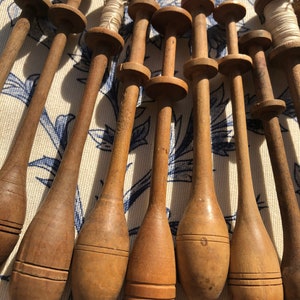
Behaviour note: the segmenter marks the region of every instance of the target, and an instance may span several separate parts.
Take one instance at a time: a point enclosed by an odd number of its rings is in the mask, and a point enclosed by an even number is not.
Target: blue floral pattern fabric
[[[74,123],[89,70],[91,54],[84,41],[84,33],[70,37],[59,69],[56,75],[40,120],[28,167],[27,184],[27,213],[23,233],[30,222],[51,185],[58,169]],[[124,49],[119,56],[112,58],[99,90],[98,96],[84,151],[75,198],[74,214],[76,234],[80,231],[86,215],[91,209],[98,198],[106,178],[114,137],[119,108],[118,95],[119,83],[115,75],[116,67],[127,60],[130,51],[133,23],[126,10],[120,33],[125,41]],[[0,94],[0,164],[3,163],[32,96],[55,32],[55,28],[47,19],[36,19]],[[229,84],[225,77],[219,74],[210,83],[211,132],[212,154],[216,192],[230,235],[234,230],[237,206],[237,181],[235,151],[235,142]],[[156,103],[145,94],[141,87],[135,117],[135,121],[131,139],[124,189],[124,210],[132,243],[133,243],[146,210],[149,196],[156,115]],[[166,210],[172,234],[175,238],[178,225],[188,200],[192,180],[193,158],[193,120],[192,97],[190,92],[186,98],[174,104],[171,129]],[[251,117],[250,110],[256,100],[251,73],[244,74],[244,92],[247,121],[250,157],[257,203],[266,227],[274,242],[280,257],[282,251],[282,241],[281,222],[273,176],[261,122]],[[275,97],[285,101],[287,107],[279,119],[293,181],[298,200],[300,196],[300,158],[299,130],[287,84],[281,70],[269,65]],[[11,0],[0,0],[0,51],[2,51],[6,41],[21,11],[19,7]],[[226,54],[226,34],[224,28],[217,23],[212,15],[207,17],[209,46],[209,56],[216,59],[220,58]],[[151,27],[149,33],[145,63],[154,76],[161,74],[162,37]],[[176,76],[183,79],[183,65],[190,57],[191,33],[187,31],[178,41],[176,64]],[[240,35],[250,30],[263,27],[255,13],[252,0],[243,0],[248,10],[245,18],[236,25]],[[8,286],[16,248],[0,271],[0,300],[8,300]],[[87,17],[89,28],[98,25],[99,9],[103,1],[90,2],[90,7],[84,7],[84,13]],[[182,2],[175,0],[158,0],[160,6],[174,5],[180,6]],[[177,299],[185,299],[179,283]],[[229,299],[225,288],[221,299]],[[63,299],[69,299],[69,289],[67,288]]]

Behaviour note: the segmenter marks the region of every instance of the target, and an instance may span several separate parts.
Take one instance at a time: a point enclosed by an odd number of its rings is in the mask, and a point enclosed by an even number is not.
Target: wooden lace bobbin
[[[178,227],[176,239],[176,255],[179,278],[188,299],[217,299],[221,293],[227,277],[229,264],[229,241],[228,230],[222,213],[217,201],[213,179],[212,167],[210,127],[210,98],[209,79],[215,76],[218,71],[218,65],[216,61],[208,57],[206,17],[214,10],[214,2],[209,0],[200,2],[196,0],[187,0],[182,2],[182,7],[186,8],[193,15],[193,50],[192,57],[184,66],[184,74],[191,82],[193,89],[194,136],[193,157],[193,178],[190,199]]]
[[[214,17],[217,22],[225,24],[226,28],[228,49],[228,55],[221,59],[219,63],[219,71],[229,77],[231,85],[232,110],[233,114],[238,180],[238,197],[237,220],[231,243],[229,274],[228,282],[230,290],[234,299],[261,299],[268,300],[283,299],[283,295],[282,282],[277,254],[269,236],[265,228],[257,206],[252,181],[248,147],[246,120],[244,104],[244,95],[242,77],[242,73],[248,70],[251,66],[251,58],[246,55],[238,54],[238,43],[236,29],[236,22],[244,17],[246,11],[244,6],[234,1],[225,1],[216,8],[214,13]]]
[[[13,28],[2,52],[0,58],[0,92],[3,88],[4,84],[13,65],[21,48],[30,29],[32,22],[35,17],[46,17],[51,3],[47,0],[18,0],[14,2],[22,9],[21,14],[18,19]]]
[[[162,76],[152,78],[145,86],[146,93],[152,98],[158,101],[159,108],[157,118],[153,159],[152,179],[151,183],[149,205],[142,224],[140,228],[131,253],[129,257],[129,261],[126,278],[125,293],[125,299],[175,299],[176,292],[175,288],[176,280],[175,258],[173,241],[166,214],[166,209],[165,205],[168,168],[168,160],[170,140],[170,129],[172,113],[171,105],[173,101],[180,100],[186,96],[188,87],[186,83],[182,80],[174,77],[176,46],[176,36],[185,33],[191,25],[191,17],[189,13],[180,7],[165,7],[158,10],[152,17],[152,23],[155,29],[165,36],[165,43],[162,72]]]
[[[70,259],[65,253],[72,252],[74,236],[73,219],[73,213],[67,218],[63,219],[62,223],[56,222],[54,216],[58,219],[65,214],[65,208],[62,202],[53,210],[53,202],[45,201],[29,226],[22,241],[16,257],[10,284],[10,294],[12,299],[57,299],[63,291],[68,274]],[[16,206],[24,208],[26,200],[26,174],[28,161],[40,117],[54,76],[67,41],[67,35],[73,32],[78,32],[84,29],[86,23],[84,17],[76,8],[80,3],[70,1],[69,4],[58,4],[49,10],[60,11],[56,16],[63,16],[62,10],[66,12],[65,18],[61,18],[61,23],[58,27],[58,32],[53,41],[46,62],[32,98],[26,115],[10,154],[1,171],[1,203],[5,203],[4,213],[10,209],[17,209]],[[61,232],[56,252],[50,247],[57,242],[56,228],[60,228]],[[54,188],[50,195],[57,193]],[[61,180],[69,180],[65,177]],[[69,228],[67,224],[72,224]],[[2,245],[7,242],[3,241]]]
[[[0,242],[1,246],[0,253],[0,264],[5,261],[17,242],[24,222],[26,209],[26,180],[27,166],[36,131],[42,111],[56,71],[59,65],[60,60],[67,41],[67,35],[71,32],[79,32],[83,30],[86,24],[85,17],[74,7],[64,4],[56,4],[51,7],[49,12],[53,11],[62,10],[67,12],[72,11],[71,19],[62,19],[62,22],[53,41],[47,58],[37,85],[26,114],[15,141],[0,171]],[[70,26],[73,22],[74,26]]]
[[[271,4],[276,6],[285,1],[260,0],[256,0],[254,6],[256,13],[260,16],[261,20],[265,20],[266,29],[272,34],[274,48],[270,51],[269,58],[272,63],[279,66],[284,69],[287,79],[290,92],[293,102],[299,125],[300,123],[300,57],[299,53],[300,49],[300,33],[297,22],[297,19],[294,13],[289,10],[285,10],[291,15],[287,15],[288,20],[293,20],[293,24],[295,28],[294,33],[296,37],[288,35],[293,32],[285,29],[285,33],[280,30],[280,23],[276,28],[276,34],[267,24],[271,14],[265,11]],[[286,1],[287,6],[292,6],[292,2]],[[275,13],[272,8],[272,14],[276,15]],[[281,20],[285,23],[285,19]]]
[[[254,105],[252,114],[256,117],[262,120],[264,129],[274,176],[282,220],[284,243],[284,247],[281,265],[282,276],[285,300],[300,299],[300,222],[299,208],[287,160],[279,122],[277,117],[285,108],[285,102],[281,100],[275,100],[268,72],[264,51],[270,47],[271,43],[271,36],[267,31],[261,30],[256,30],[246,34],[239,39],[240,48],[244,51],[248,52],[253,61],[253,76],[256,89],[257,99],[257,103]]]
[[[153,1],[136,0],[130,2],[128,9],[130,15],[134,20],[133,39],[129,62],[120,65],[118,69],[118,78],[124,82],[124,91],[120,106],[114,143],[109,170],[104,185],[101,195],[89,217],[86,221],[79,235],[75,248],[72,266],[72,287],[74,299],[116,299],[122,286],[128,262],[129,243],[128,230],[124,214],[123,201],[123,188],[129,149],[140,85],[145,83],[150,78],[150,71],[142,65],[144,60],[146,37],[149,20],[158,7],[157,3]]]

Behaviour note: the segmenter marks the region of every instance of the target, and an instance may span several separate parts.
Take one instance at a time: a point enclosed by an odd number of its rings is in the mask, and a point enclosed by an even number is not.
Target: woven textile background
[[[84,33],[70,37],[59,68],[54,79],[37,131],[28,167],[27,184],[27,211],[25,224],[21,238],[47,192],[55,175],[76,116],[89,69],[91,54],[85,45]],[[93,206],[100,194],[109,164],[118,110],[118,82],[115,77],[115,67],[126,60],[128,48],[131,42],[132,21],[125,11],[124,23],[120,31],[126,42],[122,53],[111,61],[109,71],[106,75],[99,92],[83,155],[75,202],[75,230],[79,231],[85,216]],[[3,163],[20,124],[49,50],[56,29],[46,20],[38,18],[29,34],[0,95],[0,165]],[[234,230],[237,202],[237,173],[235,155],[235,142],[232,118],[229,83],[222,75],[218,74],[211,82],[211,118],[212,152],[215,185],[219,203],[231,234]],[[124,189],[124,206],[132,244],[147,208],[149,196],[156,115],[156,103],[141,92],[137,108]],[[184,100],[174,103],[166,206],[171,230],[175,238],[178,224],[188,200],[192,177],[193,146],[191,120],[192,104],[190,93]],[[270,161],[261,123],[251,118],[249,111],[256,99],[251,73],[244,74],[245,107],[247,114],[249,149],[254,186],[257,202],[265,225],[276,246],[280,258],[282,252],[282,236],[281,221]],[[286,101],[287,109],[279,118],[291,173],[298,198],[300,193],[300,158],[299,128],[295,116],[284,73],[273,66],[269,66],[275,97]],[[0,0],[0,51],[1,51],[21,11],[12,0]],[[208,18],[209,56],[213,58],[223,57],[226,53],[226,31],[210,16]],[[145,62],[155,76],[161,72],[162,40],[158,33],[151,29],[147,47]],[[190,33],[178,39],[176,65],[176,76],[184,79],[182,65],[189,59]],[[252,0],[243,0],[248,10],[245,18],[237,24],[239,34],[262,27],[254,11]],[[18,244],[11,255],[0,271],[0,300],[8,299],[8,284]],[[84,0],[81,9],[88,19],[88,28],[98,25],[102,1],[90,1]],[[180,1],[172,0],[159,0],[160,6],[173,5],[180,6]],[[186,299],[178,283],[177,299]],[[63,299],[69,299],[69,286],[67,288]],[[230,299],[225,288],[222,299]]]

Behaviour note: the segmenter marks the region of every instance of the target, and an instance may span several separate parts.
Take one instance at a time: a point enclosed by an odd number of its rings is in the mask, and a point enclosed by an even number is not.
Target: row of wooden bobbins
[[[205,17],[213,11],[214,5],[209,0],[200,4],[191,0],[183,1],[182,5],[193,14],[193,18],[183,8],[166,7],[155,12],[158,7],[156,2],[136,0],[130,2],[129,11],[135,22],[132,50],[129,62],[119,66],[119,78],[125,82],[124,102],[119,115],[111,163],[106,182],[99,201],[83,228],[76,243],[73,257],[72,272],[73,295],[75,299],[113,299],[117,297],[123,282],[126,270],[125,299],[174,299],[176,279],[175,258],[172,239],[165,213],[166,184],[172,101],[184,98],[187,92],[187,84],[174,76],[174,68],[176,48],[176,36],[185,32],[193,19],[194,37],[193,57],[185,66],[185,75],[191,79],[194,91],[195,123],[195,149],[192,193],[190,203],[178,229],[177,242],[177,256],[179,276],[189,299],[201,298],[216,299],[222,291],[227,275],[229,260],[229,241],[226,227],[216,200],[211,171],[209,132],[209,120],[204,117],[209,115],[209,89],[208,80],[217,73],[218,65],[207,57],[207,45],[200,43],[202,36],[206,41]],[[282,299],[281,277],[276,254],[262,223],[256,206],[251,179],[243,103],[243,91],[241,83],[241,73],[251,66],[251,59],[238,53],[235,22],[244,16],[245,10],[243,6],[228,1],[218,6],[213,15],[217,21],[226,25],[228,37],[228,55],[219,64],[221,73],[229,74],[232,84],[232,95],[236,136],[239,180],[239,197],[238,220],[230,251],[229,285],[235,298]],[[12,279],[11,290],[14,299],[58,299],[65,285],[73,249],[72,214],[74,196],[70,190],[75,190],[82,149],[75,153],[67,150],[54,183],[43,205],[26,233],[18,254]],[[127,228],[122,206],[124,177],[136,102],[129,99],[137,99],[138,86],[145,83],[145,91],[151,97],[158,100],[159,106],[149,207],[130,256],[128,267],[127,262],[129,249]],[[109,31],[94,29],[86,38],[94,54],[89,80],[94,80],[97,59],[103,73],[108,56],[113,55],[122,47],[122,38]],[[153,13],[151,22],[156,29],[165,36],[165,44],[162,75],[149,80],[150,72],[143,65],[146,30]],[[90,92],[97,93],[96,87],[102,79],[101,73],[97,81],[86,88],[86,99],[91,97]],[[85,139],[85,133],[75,129],[69,144],[78,136],[82,136],[81,146]],[[204,153],[198,154],[197,143],[208,145]],[[59,208],[61,213],[52,221],[51,213]],[[82,127],[84,114],[79,115],[77,128]],[[68,222],[69,234],[65,240],[66,218]],[[82,105],[93,110],[93,103]],[[61,261],[57,261],[57,253],[61,253]],[[62,237],[66,243],[60,249]],[[70,170],[70,165],[74,165],[76,160],[75,169]],[[54,228],[49,236],[48,227]],[[67,185],[69,190],[62,195]],[[268,259],[261,253],[268,253]],[[95,240],[96,234],[102,238]],[[207,219],[207,210],[211,213]],[[49,289],[54,293],[49,295]],[[40,280],[45,277],[49,280]]]

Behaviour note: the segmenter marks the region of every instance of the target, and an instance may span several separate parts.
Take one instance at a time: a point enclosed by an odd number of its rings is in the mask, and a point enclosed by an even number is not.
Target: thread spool
[[[129,149],[140,85],[145,83],[150,78],[150,71],[143,64],[145,53],[145,45],[149,20],[158,7],[157,3],[153,1],[135,0],[130,2],[128,9],[129,14],[134,21],[133,38],[129,61],[120,65],[117,71],[118,78],[122,81],[124,90],[120,106],[117,126],[109,169],[101,195],[95,207],[86,221],[80,233],[75,247],[72,268],[72,287],[74,299],[116,299],[123,284],[128,261],[129,243],[128,231],[124,214],[123,201],[123,188]]]
[[[152,24],[157,31],[164,35],[165,39],[162,69],[162,76],[151,78],[145,87],[146,93],[152,98],[158,101],[158,112],[155,135],[155,140],[149,204],[146,214],[135,241],[130,255],[126,277],[125,290],[125,299],[175,299],[176,289],[175,291],[176,277],[174,246],[166,214],[165,202],[166,200],[166,189],[168,169],[168,160],[170,140],[170,128],[172,112],[171,106],[173,101],[179,100],[185,97],[188,89],[187,84],[181,79],[174,77],[174,72],[176,49],[176,36],[184,33],[191,25],[191,16],[187,11],[179,7],[166,6],[155,12],[151,20]]]
[[[288,83],[299,125],[300,123],[300,59],[299,55],[300,43],[300,32],[295,13],[293,7],[292,2],[283,0],[274,1],[270,0],[257,0],[254,5],[255,10],[260,18],[265,24],[266,28],[272,35],[274,47],[270,53],[269,58],[271,62],[281,67],[285,70]]]
[[[223,74],[229,77],[231,93],[235,140],[236,142],[236,152],[238,183],[238,203],[236,224],[231,242],[229,274],[228,277],[228,284],[233,298],[242,299],[261,299],[268,300],[283,299],[283,295],[282,282],[277,254],[263,223],[257,206],[252,181],[248,145],[242,76],[243,73],[251,68],[252,62],[250,56],[238,53],[238,43],[236,29],[236,22],[245,16],[246,10],[243,5],[235,1],[224,1],[214,10],[214,17],[217,22],[225,25],[227,38],[228,54],[219,61],[219,71]]]
[[[11,279],[9,292],[12,299],[58,299],[63,292],[67,278],[71,257],[74,241],[74,231],[73,208],[59,201],[61,194],[54,186],[49,192],[46,199],[31,222],[23,238],[16,256]],[[70,1],[66,4],[56,4],[52,6],[49,12],[50,17],[54,15],[54,22],[58,27],[42,72],[29,106],[27,113],[14,145],[0,173],[2,185],[8,181],[11,186],[15,179],[16,194],[20,186],[23,190],[23,195],[18,195],[20,202],[24,205],[26,198],[25,190],[27,165],[39,119],[41,114],[56,71],[66,44],[68,35],[83,30],[86,23],[85,17],[77,8],[81,3],[77,1]],[[6,195],[5,190],[10,187],[2,187],[2,203]],[[65,181],[68,176],[64,177],[57,176],[56,181]],[[57,245],[54,252],[51,245]],[[15,200],[12,195],[10,201]]]
[[[194,136],[193,157],[193,178],[190,198],[182,218],[179,223],[176,239],[176,255],[179,278],[188,299],[218,299],[224,287],[228,272],[229,262],[229,239],[227,227],[222,213],[218,204],[213,181],[210,130],[210,102],[209,79],[213,78],[218,72],[218,65],[216,61],[208,57],[206,18],[214,10],[214,2],[209,0],[200,2],[191,0],[182,1],[183,7],[189,10],[193,17],[193,45],[192,58],[184,66],[184,74],[191,82],[193,89]]]
[[[270,47],[271,43],[271,37],[269,33],[263,30],[254,30],[242,36],[239,41],[240,47],[243,51],[247,51],[252,58],[254,67],[253,74],[257,97],[257,102],[254,106],[252,114],[256,117],[262,120],[264,129],[274,176],[279,206],[281,214],[284,242],[284,246],[281,264],[281,269],[284,291],[284,299],[289,300],[296,299],[300,299],[300,255],[299,257],[300,241],[299,235],[300,229],[300,221],[299,208],[287,160],[279,122],[277,117],[285,108],[285,102],[281,100],[274,100],[271,83],[268,72],[264,51]]]
[[[3,88],[4,84],[13,65],[31,27],[33,21],[35,17],[46,17],[51,3],[47,0],[18,0],[14,2],[22,9],[21,14],[18,19],[13,28],[2,52],[0,58],[0,92]]]

